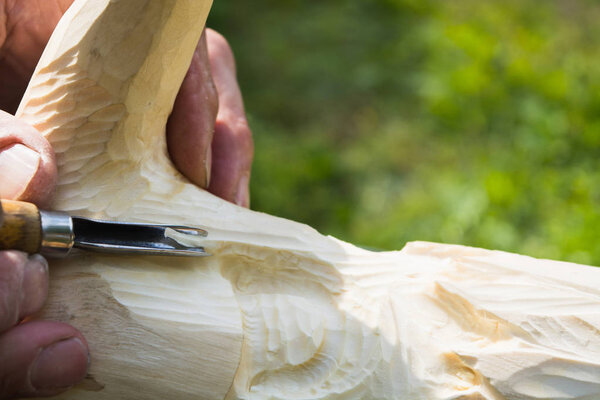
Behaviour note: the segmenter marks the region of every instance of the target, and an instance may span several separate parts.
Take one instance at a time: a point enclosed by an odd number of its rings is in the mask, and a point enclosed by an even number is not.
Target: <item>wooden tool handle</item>
[[[2,211],[2,217],[0,220],[0,250],[19,250],[31,254],[39,252],[42,237],[40,213],[37,207],[30,203],[7,200],[0,200],[0,208]]]

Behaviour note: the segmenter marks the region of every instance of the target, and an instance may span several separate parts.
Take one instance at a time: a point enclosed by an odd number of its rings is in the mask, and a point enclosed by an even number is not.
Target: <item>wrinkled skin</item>
[[[184,82],[168,125],[168,143],[172,159],[181,172],[198,185],[225,199],[247,207],[249,203],[248,189],[253,150],[251,135],[247,123],[241,95],[236,79],[235,64],[231,50],[224,37],[208,29],[198,45],[192,64]],[[0,0],[0,109],[14,113],[41,54],[56,24],[73,0]]]
[[[248,192],[253,146],[237,81],[233,55],[225,38],[208,28],[199,42],[189,70],[183,83],[167,126],[167,141],[171,158],[178,169],[192,182],[227,200],[246,207],[250,204]],[[85,376],[89,362],[89,350],[84,337],[74,328],[66,324],[47,321],[27,321],[27,317],[40,310],[46,298],[48,287],[48,266],[44,258],[13,251],[2,251],[0,255],[0,399],[19,397],[56,395],[77,383]],[[33,202],[41,206],[48,203],[51,197],[57,173],[54,155],[51,146],[35,129],[10,114],[15,112],[39,58],[55,26],[73,0],[0,0],[0,198],[19,199]],[[0,227],[2,223],[2,213],[0,209]]]

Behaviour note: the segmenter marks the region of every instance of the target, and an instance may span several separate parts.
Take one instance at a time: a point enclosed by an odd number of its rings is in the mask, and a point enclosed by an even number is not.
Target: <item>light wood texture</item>
[[[57,150],[60,177],[54,207],[87,217],[194,225],[208,229],[209,237],[202,242],[213,256],[201,259],[122,257],[95,255],[52,262],[50,297],[43,316],[72,323],[87,336],[92,352],[91,374],[86,383],[61,397],[72,399],[466,399],[600,399],[600,269],[460,246],[414,243],[399,252],[372,253],[323,235],[304,225],[239,208],[190,185],[173,167],[166,152],[165,124],[209,10],[210,0],[76,0],[50,41],[17,114],[41,130]]]
[[[0,226],[0,250],[6,250],[11,249],[18,250],[32,254],[39,252],[41,241],[41,223],[39,211],[35,205],[29,203],[6,200],[0,200],[0,207],[3,212],[2,224]]]

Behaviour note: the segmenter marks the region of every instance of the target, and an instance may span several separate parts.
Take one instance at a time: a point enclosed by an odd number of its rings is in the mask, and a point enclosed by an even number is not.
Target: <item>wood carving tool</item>
[[[201,245],[201,239],[207,236],[207,232],[201,229],[185,226],[105,221],[72,216],[66,213],[39,210],[34,204],[16,201],[0,200],[0,206],[3,215],[0,227],[0,250],[20,250],[31,254],[36,253],[51,257],[64,257],[72,253],[74,249],[105,253],[168,256],[207,256],[205,249]]]

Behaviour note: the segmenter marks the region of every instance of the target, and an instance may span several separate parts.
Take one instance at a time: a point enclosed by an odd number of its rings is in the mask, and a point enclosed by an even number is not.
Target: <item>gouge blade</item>
[[[94,220],[72,216],[74,239],[74,248],[85,250],[108,253],[174,256],[208,256],[200,240],[208,235],[203,229],[175,225],[159,224],[128,223]]]

